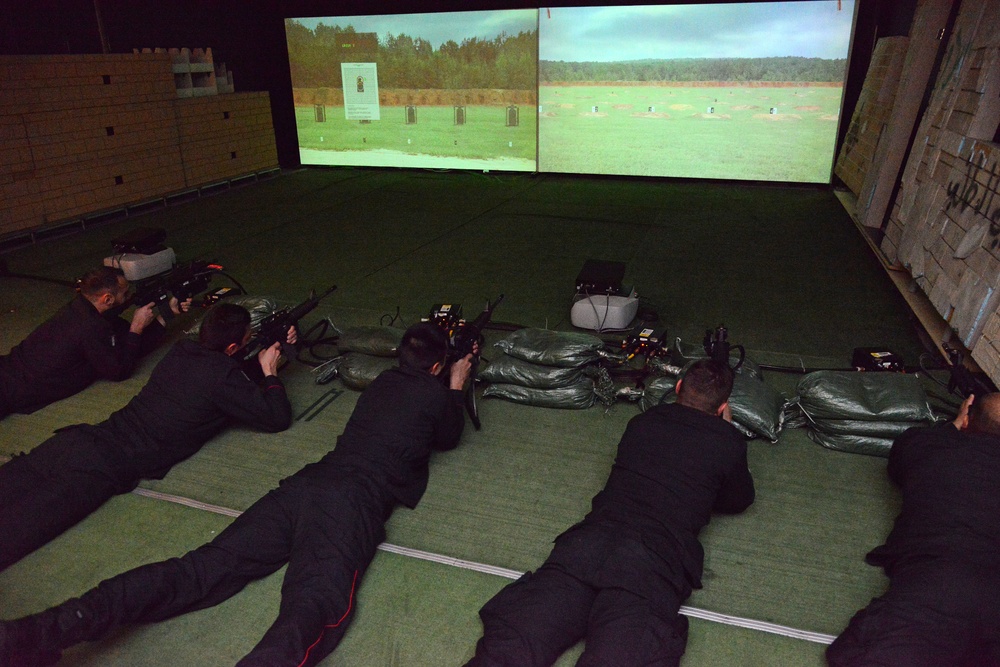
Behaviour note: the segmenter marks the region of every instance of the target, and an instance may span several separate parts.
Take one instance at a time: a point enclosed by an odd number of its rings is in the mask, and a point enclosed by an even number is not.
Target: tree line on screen
[[[638,81],[690,82],[695,81],[721,81],[744,82],[756,81],[791,82],[843,82],[847,59],[826,59],[788,56],[759,58],[703,58],[606,62],[585,62],[541,61],[539,65],[539,78],[541,82]]]
[[[341,87],[341,62],[376,62],[380,88],[429,89],[460,89],[489,88],[531,90],[536,88],[537,30],[523,31],[515,35],[501,34],[492,39],[466,38],[459,43],[449,40],[436,49],[426,40],[404,34],[378,36],[378,49],[352,51],[350,58],[344,57],[342,48],[337,47],[344,35],[357,34],[353,26],[328,26],[320,22],[313,31],[295,20],[286,20],[286,28],[292,83],[295,88]]]

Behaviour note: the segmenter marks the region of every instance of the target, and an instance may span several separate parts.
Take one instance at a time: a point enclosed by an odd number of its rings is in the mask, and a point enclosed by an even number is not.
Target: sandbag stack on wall
[[[494,346],[498,351],[479,373],[479,378],[491,383],[483,393],[484,397],[498,397],[524,404],[542,407],[581,409],[590,408],[599,398],[594,382],[585,369],[599,360],[604,344],[599,338],[583,333],[561,332],[539,329],[522,329],[514,332]]]
[[[1000,148],[996,142],[1000,112],[1000,6],[993,0],[963,0],[950,36],[929,102],[914,138],[881,247],[887,258],[906,267],[943,319],[954,329],[984,372],[996,382],[1000,380],[1000,209]]]
[[[818,371],[805,375],[798,384],[796,402],[806,419],[809,437],[822,446],[841,451],[888,457],[894,438],[910,427],[932,425],[936,420],[920,381],[916,376],[896,373],[871,373],[844,371]]]
[[[0,56],[0,212],[0,238],[25,230],[35,230],[82,220],[88,215],[152,200],[195,187],[278,167],[268,92],[216,94],[230,90],[228,73],[211,61],[211,52],[195,50],[195,60],[210,61],[191,64],[191,53],[184,49],[173,53],[37,56]],[[188,77],[198,77],[215,85],[198,87],[205,92],[189,96],[176,87],[175,61],[187,58]],[[212,70],[191,73],[191,67]]]

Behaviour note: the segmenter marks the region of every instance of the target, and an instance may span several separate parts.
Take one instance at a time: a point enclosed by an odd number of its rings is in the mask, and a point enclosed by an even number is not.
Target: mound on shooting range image
[[[305,164],[532,171],[536,170],[537,72],[537,10],[507,10],[451,13],[287,19],[285,23],[301,161]]]
[[[830,180],[855,3],[834,1],[655,6],[556,8],[541,10],[539,18],[539,171],[556,172],[826,183]]]

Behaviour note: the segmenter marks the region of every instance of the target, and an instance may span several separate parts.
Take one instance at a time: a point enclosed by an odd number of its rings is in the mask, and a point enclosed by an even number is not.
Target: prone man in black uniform
[[[966,399],[955,421],[906,431],[893,443],[888,462],[888,476],[902,491],[902,509],[885,543],[865,556],[869,564],[882,567],[890,580],[888,591],[855,615],[845,630],[826,651],[830,666],[983,667],[1000,665],[1000,394],[992,393]]]
[[[108,267],[100,267],[81,277],[78,295],[48,320],[40,325],[24,340],[0,358],[0,418],[12,413],[31,413],[49,404],[80,392],[99,378],[118,382],[130,377],[140,357],[154,347],[163,338],[164,326],[154,313],[152,304],[138,304],[130,323],[110,313],[128,299],[129,284],[121,274]],[[180,304],[173,298],[170,305],[176,314],[190,305],[190,301]]]
[[[241,590],[248,582],[269,575],[287,563],[279,615],[258,644],[238,665],[268,667],[313,665],[331,652],[341,640],[351,619],[357,587],[384,536],[384,524],[398,503],[414,508],[427,487],[431,451],[456,448],[464,425],[462,389],[471,371],[470,355],[451,364],[448,387],[437,378],[444,368],[448,346],[446,335],[432,323],[420,323],[408,328],[401,342],[398,367],[383,372],[362,394],[335,448],[319,461],[303,468],[255,503],[211,542],[178,558],[140,567],[108,580],[81,596],[41,613],[15,621],[0,622],[0,663],[50,664],[44,657],[57,658],[60,651],[81,641],[97,640],[122,625],[154,622],[218,604]]]
[[[281,345],[276,344],[257,355],[265,379],[262,388],[247,378],[233,354],[249,340],[251,314],[239,306],[222,302],[204,316],[198,341],[183,339],[177,342],[156,366],[144,388],[128,404],[97,425],[82,424],[60,429],[48,441],[0,466],[0,571],[51,540],[98,508],[112,496],[133,490],[141,479],[162,478],[173,465],[190,456],[234,419],[270,433],[285,430],[291,425],[291,407],[277,371]],[[296,342],[294,326],[289,332],[288,343]]]
[[[677,665],[686,646],[687,621],[677,610],[694,588],[700,588],[704,553],[697,536],[714,511],[739,513],[752,504],[755,494],[744,439],[729,422],[728,399],[734,379],[728,366],[708,359],[694,363],[677,385],[677,403],[658,405],[631,420],[618,446],[617,457],[604,489],[594,497],[590,514],[557,538],[547,562],[497,593],[480,611],[485,632],[468,667],[537,667],[552,665],[564,651],[583,638],[587,646],[577,666]]]

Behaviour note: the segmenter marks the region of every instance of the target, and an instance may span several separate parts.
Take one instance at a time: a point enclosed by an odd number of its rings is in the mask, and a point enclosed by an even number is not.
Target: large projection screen
[[[538,10],[512,10],[286,19],[285,23],[301,164],[310,165],[375,166],[521,171],[536,171]]]
[[[830,182],[855,5],[853,0],[568,8],[541,9],[539,20],[539,171],[555,172],[823,183]]]

